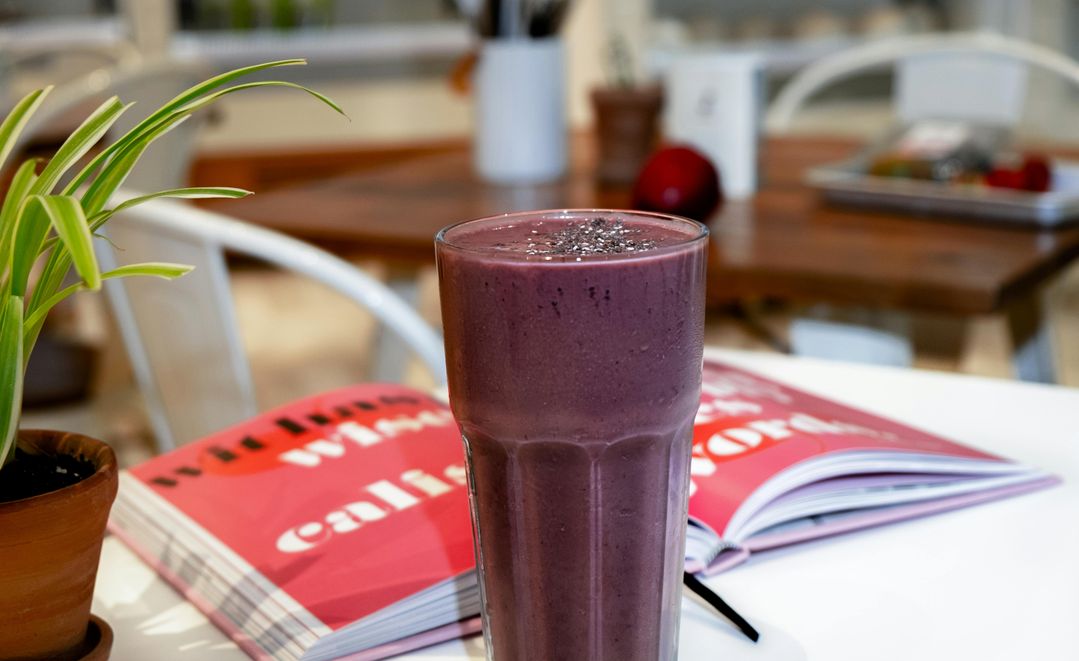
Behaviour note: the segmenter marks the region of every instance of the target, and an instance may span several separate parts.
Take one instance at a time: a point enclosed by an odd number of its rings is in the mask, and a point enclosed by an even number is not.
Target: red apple
[[[633,207],[637,209],[683,216],[704,222],[722,201],[719,173],[710,161],[696,150],[683,146],[661,148],[650,157],[639,174],[633,189]]]
[[[1036,155],[1027,155],[1024,159],[1021,168],[1024,181],[1024,189],[1033,192],[1047,192],[1050,188],[1052,177],[1049,161],[1044,156]]]

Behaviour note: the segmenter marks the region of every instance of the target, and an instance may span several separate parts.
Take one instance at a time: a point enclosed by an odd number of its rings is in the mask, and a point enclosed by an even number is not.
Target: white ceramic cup
[[[488,181],[505,184],[526,184],[552,181],[564,175],[567,160],[564,56],[562,42],[559,38],[489,40],[484,42],[475,74],[474,88],[475,96],[474,163],[479,174]]]

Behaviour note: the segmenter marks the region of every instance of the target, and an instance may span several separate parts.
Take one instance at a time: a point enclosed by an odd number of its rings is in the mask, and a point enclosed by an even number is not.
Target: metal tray
[[[807,174],[807,184],[817,189],[829,200],[839,203],[890,209],[917,214],[941,215],[993,222],[1044,227],[1056,227],[1079,221],[1079,162],[1059,160],[1052,161],[1053,177],[1052,191],[1038,193],[992,188],[978,185],[942,184],[928,181],[866,175],[870,156],[866,153],[849,160],[811,169]]]

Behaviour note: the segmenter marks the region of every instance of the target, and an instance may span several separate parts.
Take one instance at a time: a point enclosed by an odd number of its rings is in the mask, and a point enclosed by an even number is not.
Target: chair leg
[[[1019,301],[1008,308],[1006,312],[1007,323],[1013,346],[1012,364],[1016,376],[1021,380],[1044,383],[1057,383],[1055,356],[1050,327],[1040,295],[1034,294]]]

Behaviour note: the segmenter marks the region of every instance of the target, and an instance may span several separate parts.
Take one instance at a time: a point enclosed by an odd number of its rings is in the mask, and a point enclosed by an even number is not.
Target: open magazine
[[[123,472],[109,527],[254,657],[282,659],[378,659],[479,630],[479,590],[476,582],[462,446],[452,415],[441,401],[401,386],[359,385],[305,399],[267,413]],[[760,550],[1016,494],[1053,484],[1052,476],[716,362],[705,361],[703,397],[695,428],[686,569],[695,573],[725,570]]]
[[[687,571],[716,573],[746,559],[750,552],[966,506],[1051,485],[1058,480],[1051,475],[866,412],[716,362],[705,361],[701,404],[695,423],[689,527],[687,533]]]

